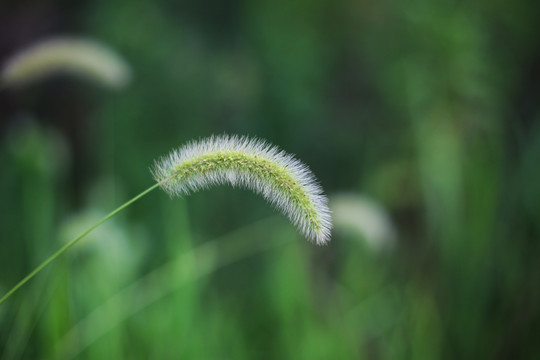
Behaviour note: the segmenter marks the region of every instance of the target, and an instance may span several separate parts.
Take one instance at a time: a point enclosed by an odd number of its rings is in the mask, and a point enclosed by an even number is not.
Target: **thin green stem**
[[[0,300],[0,305],[5,301],[14,293],[27,282],[42,270],[59,256],[70,248],[96,228],[121,211],[136,201],[157,188],[161,185],[161,183],[157,183],[117,208],[90,227],[78,236],[67,243],[51,256],[43,262],[4,295]]]

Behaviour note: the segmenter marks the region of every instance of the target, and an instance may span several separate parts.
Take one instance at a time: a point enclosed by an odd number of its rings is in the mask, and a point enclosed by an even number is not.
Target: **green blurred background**
[[[170,0],[24,1],[3,0],[0,6],[0,60],[37,41],[64,34],[98,40],[116,50],[131,66],[134,80],[120,92],[67,76],[55,76],[25,88],[0,90],[0,295],[54,251],[102,216],[152,184],[149,168],[156,158],[188,141],[213,134],[232,133],[261,137],[295,154],[311,167],[331,200],[335,225],[330,245],[319,247],[305,241],[289,222],[253,193],[223,186],[174,200],[158,190],[138,202],[90,235],[0,306],[0,358],[5,359],[79,358],[95,359],[540,359],[540,47],[538,26],[539,2],[531,0],[429,1],[300,0],[296,1],[174,1]]]

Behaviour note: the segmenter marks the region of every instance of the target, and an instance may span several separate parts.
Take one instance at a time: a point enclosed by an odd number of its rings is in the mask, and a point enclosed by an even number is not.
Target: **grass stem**
[[[157,183],[152,186],[117,208],[97,222],[91,226],[78,236],[67,243],[56,252],[43,262],[24,278],[20,281],[3,296],[0,300],[0,305],[4,302],[20,288],[42,270],[50,263],[70,248],[96,228],[121,211],[139,199],[146,195],[161,185]]]

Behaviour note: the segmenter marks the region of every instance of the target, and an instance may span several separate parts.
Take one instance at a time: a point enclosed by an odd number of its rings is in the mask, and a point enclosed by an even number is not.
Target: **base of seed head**
[[[327,205],[327,199],[313,174],[308,167],[290,155],[263,141],[242,137],[222,135],[192,142],[157,160],[152,171],[155,179],[169,195],[181,195],[216,185],[225,184],[248,188],[261,195],[282,212],[297,226],[306,237],[318,244],[325,244],[330,240],[331,222],[330,212]]]

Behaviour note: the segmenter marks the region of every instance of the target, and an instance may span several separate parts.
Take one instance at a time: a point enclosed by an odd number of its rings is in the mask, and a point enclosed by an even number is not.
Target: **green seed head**
[[[326,198],[311,171],[303,164],[290,155],[259,140],[233,136],[219,136],[191,143],[173,152],[156,162],[153,172],[155,178],[170,195],[184,194],[214,185],[227,184],[248,188],[260,194],[276,207],[285,213],[294,224],[298,226],[303,233],[318,244],[324,244],[330,240],[331,220]]]

